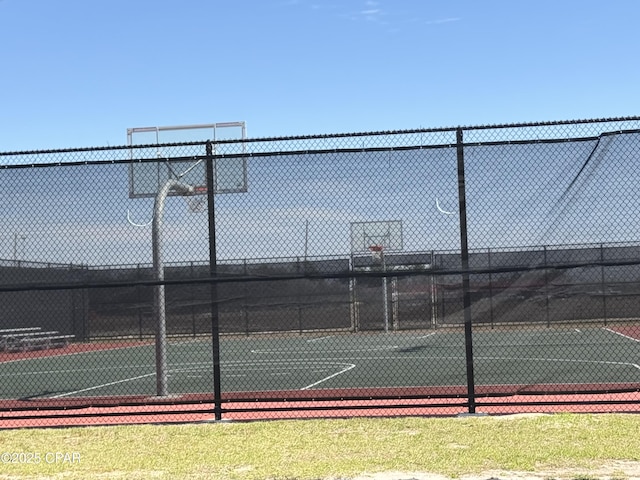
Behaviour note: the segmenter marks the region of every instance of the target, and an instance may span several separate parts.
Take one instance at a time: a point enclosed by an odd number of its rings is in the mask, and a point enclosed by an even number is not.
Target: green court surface
[[[442,330],[437,331],[377,333],[334,333],[299,335],[266,335],[223,337],[220,342],[221,360],[221,381],[223,397],[245,392],[274,397],[283,392],[312,392],[344,389],[354,395],[383,394],[385,390],[402,391],[405,396],[431,387],[443,392],[458,390],[467,384],[464,334],[462,330]],[[510,386],[515,389],[577,391],[637,389],[640,384],[640,340],[612,328],[592,328],[479,330],[473,334],[475,385],[489,392]],[[35,357],[0,362],[0,399],[5,400],[44,400],[98,397],[154,396],[156,391],[155,349],[153,344],[128,346],[124,340],[120,348]],[[213,389],[212,345],[209,339],[170,340],[168,348],[168,388],[171,395],[212,393]]]

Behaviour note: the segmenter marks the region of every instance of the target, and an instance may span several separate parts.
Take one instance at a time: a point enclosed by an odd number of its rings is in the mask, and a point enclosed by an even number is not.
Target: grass
[[[365,472],[401,471],[434,473],[452,477],[492,470],[519,471],[573,471],[573,477],[552,475],[545,478],[592,479],[592,469],[614,461],[640,461],[640,416],[618,414],[596,415],[559,414],[531,417],[414,418],[315,420],[278,421],[184,425],[158,425],[14,430],[0,431],[0,451],[39,454],[40,462],[36,464],[0,463],[0,479],[29,478],[83,479],[87,478],[261,480],[307,480],[354,477]],[[47,453],[69,454],[58,461],[46,461]],[[626,479],[624,471],[605,478]],[[72,454],[78,454],[79,461],[73,462]]]

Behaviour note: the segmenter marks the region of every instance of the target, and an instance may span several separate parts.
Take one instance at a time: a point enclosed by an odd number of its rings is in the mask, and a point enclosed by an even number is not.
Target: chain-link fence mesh
[[[537,412],[547,404],[638,405],[640,401],[639,241],[636,218],[639,207],[640,118],[287,138],[224,140],[33,152],[0,153],[4,231],[0,245],[0,299],[0,410],[28,417],[36,410],[74,416],[85,407],[106,408],[106,416],[128,404],[134,413],[164,407],[179,415],[209,412],[230,418],[271,417],[283,411],[365,408],[369,411],[405,413],[503,411],[515,403]],[[238,172],[244,177],[236,187],[208,195],[201,186],[234,185]]]

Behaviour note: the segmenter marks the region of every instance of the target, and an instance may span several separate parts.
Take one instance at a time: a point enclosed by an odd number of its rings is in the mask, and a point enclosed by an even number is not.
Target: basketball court
[[[464,336],[460,331],[434,331],[366,334],[336,333],[276,336],[265,335],[224,337],[220,340],[222,393],[225,400],[303,398],[384,396],[388,395],[461,396],[466,386]],[[533,329],[513,331],[484,330],[474,334],[476,384],[479,394],[501,395],[528,392],[582,392],[640,389],[640,334],[628,335],[620,329],[606,328],[568,328],[563,330]],[[1,406],[7,408],[40,404],[50,406],[63,405],[70,400],[109,399],[108,404],[155,396],[156,368],[153,344],[123,342],[108,348],[77,352],[60,349],[49,355],[30,357],[28,352],[18,360],[6,354],[0,364]],[[169,397],[210,396],[213,388],[212,345],[208,339],[171,340],[167,345]]]
[[[251,331],[246,315],[246,336],[235,330],[220,331],[218,284],[214,281],[202,297],[211,334],[167,335],[164,288],[165,284],[163,249],[171,250],[162,237],[163,205],[167,197],[180,197],[191,212],[206,212],[200,251],[208,269],[209,280],[219,275],[216,247],[216,195],[249,192],[244,122],[230,122],[217,124],[128,129],[125,159],[118,160],[130,173],[117,190],[136,211],[133,217],[127,211],[128,228],[145,241],[137,242],[153,259],[153,303],[147,335],[155,331],[155,338],[142,340],[143,316],[139,313],[140,336],[133,342],[116,332],[117,342],[74,343],[59,348],[0,354],[0,416],[31,416],[48,411],[60,417],[97,414],[88,409],[103,408],[118,416],[121,408],[134,405],[141,412],[164,404],[177,415],[190,408],[210,413],[214,399],[226,414],[270,412],[325,411],[343,412],[350,407],[389,414],[385,402],[396,410],[423,408],[425,413],[456,404],[457,410],[473,410],[471,397],[506,403],[516,397],[529,396],[520,406],[546,402],[550,405],[624,403],[632,406],[640,391],[640,336],[635,317],[606,317],[597,324],[577,319],[575,324],[540,323],[525,314],[512,323],[486,325],[480,321],[465,333],[460,322],[437,323],[437,291],[432,280],[415,289],[422,299],[431,299],[412,308],[433,321],[399,326],[397,292],[393,271],[414,269],[426,277],[432,275],[434,254],[425,249],[413,254],[418,222],[406,209],[380,210],[373,200],[339,215],[329,230],[342,239],[340,250],[349,263],[340,300],[347,323],[340,331],[335,325],[302,328],[303,321],[313,318],[300,307],[302,300],[282,304],[295,304],[299,331],[271,328],[264,319],[282,321],[284,307],[263,313],[260,333]],[[311,163],[342,162],[383,162],[374,152],[324,152]],[[450,143],[442,155],[414,155],[413,170],[402,171],[403,180],[431,162],[453,161],[455,150]],[[308,261],[310,221],[295,216],[281,232],[293,231],[304,222],[299,249]],[[274,153],[274,162],[282,172],[301,159]],[[276,243],[285,236],[274,226],[275,236],[248,237],[247,243]],[[310,194],[283,206],[326,205]],[[384,182],[363,182],[361,191],[378,197]],[[456,214],[436,197],[433,215]],[[283,180],[278,198],[288,199],[289,187],[286,175],[271,173]],[[258,216],[251,208],[243,223],[253,228]],[[316,167],[299,172],[315,180],[323,170]],[[332,318],[325,301],[319,302],[322,318]],[[628,324],[615,327],[608,318],[627,318]],[[262,188],[273,194],[273,185],[264,176]],[[228,233],[236,242],[248,228]],[[301,182],[297,195],[317,184]],[[402,183],[422,193],[425,184]],[[376,322],[375,331],[365,332],[370,317]],[[445,228],[426,221],[433,232]],[[456,304],[457,312],[470,313],[470,309]],[[251,203],[234,205],[239,213]],[[603,270],[598,285],[607,284]],[[326,190],[319,187],[315,194],[325,195]],[[257,175],[252,190],[261,184]],[[616,400],[608,395],[628,395]],[[365,406],[348,402],[373,402]],[[470,380],[476,389],[468,392]],[[230,226],[219,221],[222,230]]]

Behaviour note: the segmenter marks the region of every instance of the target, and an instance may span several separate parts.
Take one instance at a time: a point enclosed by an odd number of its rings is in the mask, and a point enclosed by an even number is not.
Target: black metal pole
[[[209,241],[209,263],[210,267],[209,272],[211,280],[210,289],[211,326],[213,362],[214,396],[214,417],[216,421],[222,420],[222,406],[220,360],[219,323],[218,300],[217,271],[217,261],[216,238],[215,217],[214,162],[212,141],[206,142],[206,174],[208,213]]]
[[[489,291],[490,315],[490,319],[491,329],[495,328],[494,327],[494,312],[493,295],[492,275],[491,270],[492,266],[491,255],[491,250],[489,247],[487,250],[487,261],[489,269]]]
[[[466,203],[464,161],[463,128],[457,128],[457,157],[458,179],[459,212],[460,226],[461,259],[462,267],[462,284],[464,315],[465,344],[466,350],[465,354],[466,364],[468,407],[470,414],[474,414],[476,410],[474,367],[472,331],[471,302],[469,268],[469,257],[467,231]]]
[[[603,305],[603,314],[604,326],[607,326],[607,298],[606,283],[604,261],[604,248],[602,243],[600,246],[600,257],[601,265],[600,269],[601,273],[601,286]]]
[[[548,266],[547,247],[543,245],[543,260],[545,268],[544,271],[545,300],[545,312],[546,324],[549,329],[550,326],[550,302],[549,287],[548,270]]]

